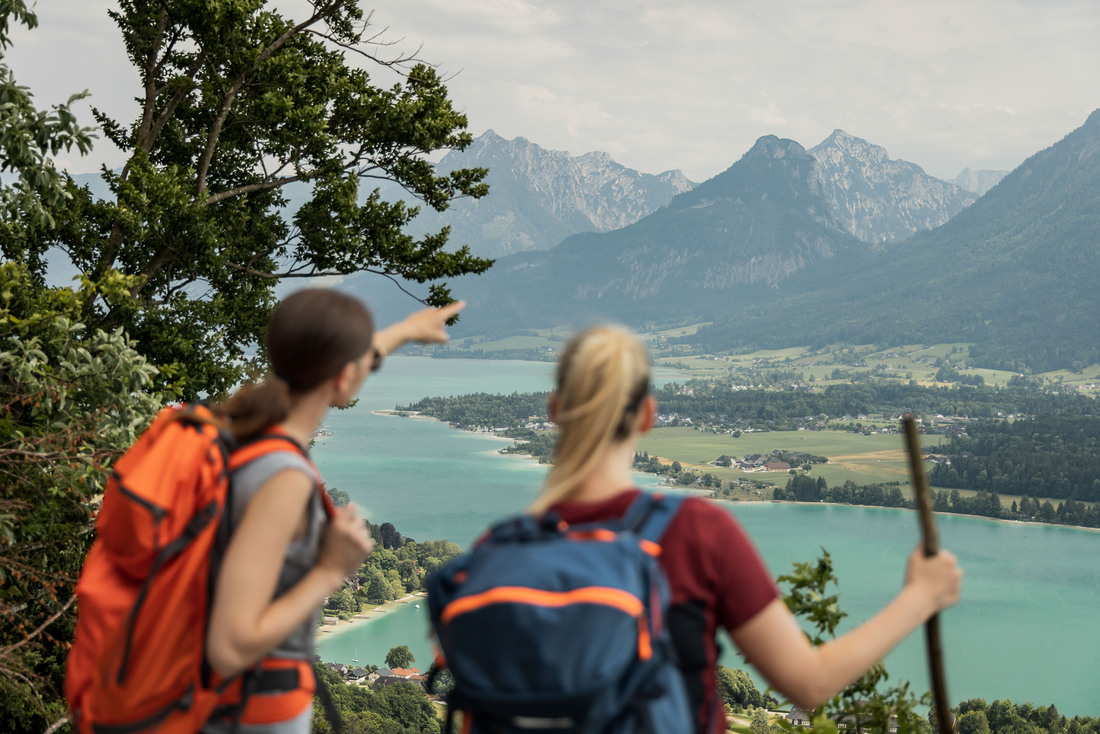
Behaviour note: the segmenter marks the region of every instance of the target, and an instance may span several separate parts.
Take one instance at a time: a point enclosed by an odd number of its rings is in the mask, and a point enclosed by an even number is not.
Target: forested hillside
[[[1027,160],[988,193],[941,226],[905,240],[872,247],[846,233],[816,180],[817,162],[798,143],[766,135],[732,167],[631,226],[613,232],[574,236],[550,251],[501,259],[489,275],[460,281],[472,302],[461,334],[496,333],[542,327],[577,326],[608,318],[638,328],[709,324],[681,341],[703,351],[846,343],[892,345],[915,343],[970,342],[974,364],[1018,371],[1076,368],[1100,361],[1100,246],[1100,114],[1097,110],[1078,130]]]
[[[930,473],[930,482],[941,487],[979,490],[1014,495],[1030,495],[1091,502],[1100,501],[1100,421],[1095,417],[1047,416],[1011,421],[980,421],[968,424],[966,436],[954,436],[937,450],[950,457],[950,464],[938,464]]]
[[[713,349],[743,342],[774,346],[835,341],[897,343],[953,341],[974,342],[970,355],[976,364],[1004,369],[1042,371],[1062,367],[1078,367],[1100,361],[1100,297],[1095,287],[1100,270],[1100,109],[1081,127],[1056,144],[1028,159],[985,196],[941,227],[892,246],[845,275],[822,272],[818,283],[802,282],[807,291],[780,293],[752,308],[744,309],[700,331],[697,342]]]

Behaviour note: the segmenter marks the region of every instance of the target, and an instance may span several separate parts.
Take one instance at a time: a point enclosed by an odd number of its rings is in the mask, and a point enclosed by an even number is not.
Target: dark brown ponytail
[[[256,383],[245,384],[227,400],[214,409],[215,415],[226,420],[229,428],[235,437],[239,440],[247,439],[285,420],[291,407],[290,390],[284,381],[275,378]]]

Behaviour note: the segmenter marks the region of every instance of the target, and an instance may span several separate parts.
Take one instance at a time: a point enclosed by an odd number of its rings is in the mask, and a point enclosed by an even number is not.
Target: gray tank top
[[[318,560],[322,530],[327,517],[316,483],[317,471],[310,461],[294,450],[269,452],[247,464],[235,473],[230,507],[232,527],[238,526],[249,502],[262,485],[277,473],[287,469],[298,469],[309,478],[315,489],[307,506],[308,521],[304,536],[292,541],[287,550],[276,587],[275,598],[287,592],[313,568]],[[317,614],[314,614],[293,631],[269,656],[313,661],[314,653],[314,638]]]

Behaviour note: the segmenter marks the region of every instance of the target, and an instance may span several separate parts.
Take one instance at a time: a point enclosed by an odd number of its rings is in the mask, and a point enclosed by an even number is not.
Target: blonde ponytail
[[[573,496],[586,476],[592,471],[610,445],[629,436],[649,385],[648,354],[638,339],[623,329],[606,326],[588,328],[573,338],[564,350],[558,365],[556,379],[557,421],[560,431],[554,459],[544,490],[528,509],[531,514],[540,514],[553,505]]]

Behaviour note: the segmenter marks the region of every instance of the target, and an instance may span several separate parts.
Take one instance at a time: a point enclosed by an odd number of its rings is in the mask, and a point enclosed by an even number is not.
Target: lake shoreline
[[[315,642],[321,639],[331,639],[376,620],[410,603],[419,603],[422,599],[426,604],[427,592],[417,592],[362,611],[348,620],[340,620],[336,625],[324,624],[316,628],[314,638]]]
[[[1095,714],[1098,632],[1080,621],[1100,605],[1100,592],[1094,564],[1098,535],[1036,528],[1022,529],[967,519],[941,518],[941,545],[958,555],[967,573],[963,601],[940,617],[941,632],[949,652],[947,661],[951,692],[959,700],[975,697],[1054,704],[1064,714]],[[521,510],[537,495],[536,463],[489,458],[488,452],[509,444],[476,440],[477,434],[451,432],[422,418],[396,421],[371,412],[411,404],[424,396],[539,391],[550,382],[549,368],[520,362],[504,364],[450,360],[445,364],[411,357],[400,368],[374,374],[356,409],[332,412],[325,422],[334,435],[317,444],[316,459],[330,485],[345,490],[374,522],[388,521],[413,538],[448,538],[466,547],[493,521]],[[728,504],[714,505],[735,514],[771,570],[789,570],[792,561],[818,558],[822,547],[828,549],[841,580],[839,604],[853,623],[877,614],[898,588],[903,561],[917,544],[918,526],[915,516],[852,509],[812,508],[754,503],[738,508]],[[316,647],[325,661],[378,663],[393,646],[407,645],[419,664],[434,657],[427,635],[427,608],[404,604],[375,624],[354,623],[349,632],[323,634]],[[892,679],[911,681],[915,690],[928,687],[924,643],[918,633],[898,646],[885,662]],[[676,488],[651,486],[657,478],[634,473],[632,481],[648,490],[681,493]],[[739,657],[726,642],[722,664],[739,667]]]
[[[911,508],[829,502],[810,502],[772,499],[768,498],[746,498],[733,500],[713,497],[706,497],[712,501],[733,504],[764,503],[848,507],[875,508],[916,512]],[[1092,528],[1084,526],[1000,518],[995,518],[979,515],[933,511],[935,515],[968,517],[991,522],[1027,526],[1031,525],[1069,528],[1100,533],[1100,528]],[[417,411],[375,410],[374,415],[393,417],[410,417],[439,422],[444,422],[437,418],[425,415]],[[476,431],[463,429],[448,423],[448,426],[476,435],[501,441],[513,442],[517,439],[500,436],[488,431]],[[494,450],[487,453],[503,456],[515,456],[526,457],[537,461],[537,457],[526,454],[505,453],[499,450]],[[662,482],[661,486],[691,491],[690,487],[668,484]],[[660,475],[632,470],[638,473],[656,477]],[[697,490],[704,493],[710,490]]]

